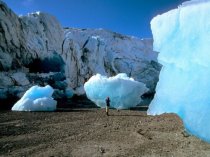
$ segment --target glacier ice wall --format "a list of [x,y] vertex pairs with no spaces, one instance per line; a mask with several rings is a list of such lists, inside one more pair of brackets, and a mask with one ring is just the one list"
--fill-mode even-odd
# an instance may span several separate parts
[[176,113],[182,118],[185,128],[192,134],[197,136],[205,141],[210,142],[210,88],[210,15],[210,1],[190,1],[179,7],[164,14],[159,15],[152,19],[151,25],[154,41],[154,50],[160,52],[158,60],[163,66],[162,70],[161,70],[158,84],[156,88],[156,94],[154,99],[151,103],[147,112],[148,114],[153,115],[165,113]]
[[125,73],[121,73],[113,77],[108,77],[97,74],[93,76],[85,83],[84,88],[86,92],[87,97],[91,100],[96,103],[96,105],[103,108],[106,106],[105,101],[105,99],[109,96],[111,101],[109,106],[119,109],[125,109],[136,106],[137,104],[141,102],[141,95],[142,95],[149,90],[148,89],[145,84],[136,81],[132,78],[129,78]]
[[56,110],[56,107],[57,103],[52,97],[53,91],[54,91],[52,87],[48,85],[44,87],[34,86],[32,87],[28,90],[26,92],[20,100],[12,107],[12,111],[52,111]]

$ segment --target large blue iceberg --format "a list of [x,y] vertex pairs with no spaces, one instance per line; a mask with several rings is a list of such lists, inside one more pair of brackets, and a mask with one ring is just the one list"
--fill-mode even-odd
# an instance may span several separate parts
[[154,50],[160,52],[158,60],[163,66],[163,67],[160,73],[159,81],[156,88],[156,94],[153,101],[151,103],[147,112],[150,115],[155,115],[165,113],[177,113],[182,119],[185,127],[188,132],[210,143],[210,15],[210,1],[204,0],[199,1],[195,0],[193,1],[189,1],[178,7],[178,8],[161,15],[159,15],[152,19],[151,25],[154,41]]
[[57,103],[52,97],[53,91],[54,91],[52,87],[48,85],[44,87],[35,86],[31,87],[16,104],[12,107],[12,111],[52,111],[56,110],[56,107]]
[[129,78],[126,74],[122,73],[112,77],[108,78],[108,77],[97,74],[93,76],[85,83],[84,87],[87,97],[91,100],[96,103],[96,105],[103,108],[106,106],[105,102],[105,98],[109,96],[111,101],[110,106],[114,108],[121,109],[127,109],[135,106],[141,102],[141,95],[148,91],[148,88],[146,88],[145,84],[136,81],[132,78]]

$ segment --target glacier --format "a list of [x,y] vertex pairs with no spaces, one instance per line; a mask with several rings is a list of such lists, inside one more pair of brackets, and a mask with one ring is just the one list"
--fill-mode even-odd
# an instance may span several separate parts
[[209,115],[210,107],[210,40],[210,0],[203,0],[201,1],[195,0],[186,2],[177,8],[158,16],[154,17],[151,22],[151,27],[154,40],[153,47],[154,45],[154,50],[160,52],[157,61],[163,65],[159,78],[159,81],[156,88],[156,94],[148,109],[147,113],[150,115],[157,115],[165,113],[176,113],[181,118],[186,129],[189,133],[196,136],[205,141],[210,143],[210,113]]
[[32,87],[28,90],[26,92],[20,100],[17,103],[16,102],[12,108],[12,111],[52,111],[56,110],[57,101],[55,101],[52,97],[52,95],[54,91],[52,87],[48,85],[47,85],[44,87],[40,87],[36,85]]
[[117,109],[127,109],[131,107],[134,107],[141,102],[141,97],[144,93],[148,91],[148,89],[145,84],[134,80],[133,78],[129,78],[126,73],[121,73],[117,75],[112,77],[110,77],[104,76],[100,74],[97,74],[91,77],[84,85],[84,89],[88,98],[92,101],[98,106],[103,108],[106,106],[105,99],[109,96],[111,101],[110,106]]

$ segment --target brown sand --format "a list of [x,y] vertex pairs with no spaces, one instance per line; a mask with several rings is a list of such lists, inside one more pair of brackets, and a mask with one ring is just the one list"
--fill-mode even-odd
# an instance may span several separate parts
[[106,116],[104,110],[100,109],[74,109],[67,112],[30,112],[0,112],[0,156],[76,156],[80,157],[109,156],[160,156],[172,156],[176,157],[187,156],[210,156],[210,144],[203,142],[197,138],[189,135],[185,133],[180,119],[176,115],[168,114],[154,117],[146,115],[145,111],[135,111],[125,110],[118,112],[115,110],[111,110],[111,116]]

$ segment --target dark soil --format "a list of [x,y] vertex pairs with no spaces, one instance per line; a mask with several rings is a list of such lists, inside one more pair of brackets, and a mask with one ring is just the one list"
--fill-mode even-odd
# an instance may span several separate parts
[[203,142],[194,136],[190,136],[184,132],[183,126],[181,120],[175,115],[169,114],[158,116],[147,116],[145,111],[123,110],[119,111],[113,110],[110,111],[110,116],[106,116],[104,109],[91,108],[93,109],[83,108],[75,109],[71,108],[67,110],[67,109],[54,112],[22,112],[0,111],[0,156],[76,156],[80,157],[85,156],[89,157],[100,156],[175,156],[179,157],[184,156],[210,156],[210,144]]

